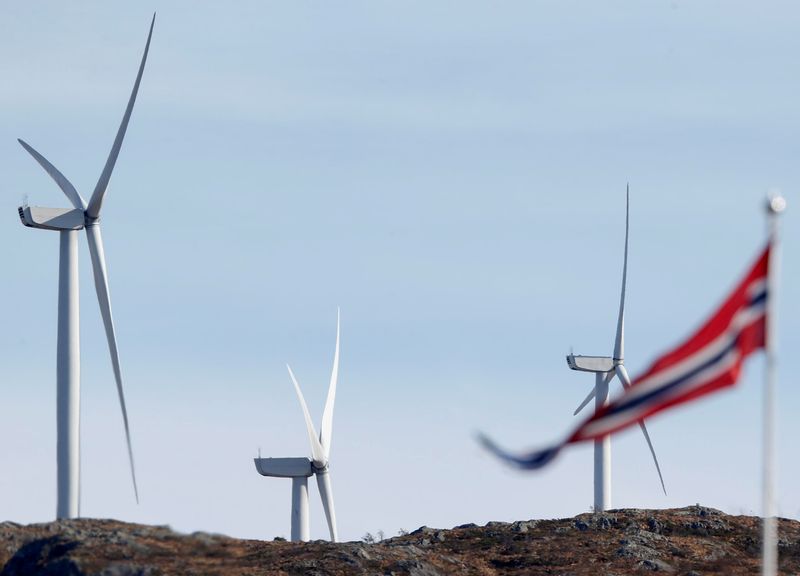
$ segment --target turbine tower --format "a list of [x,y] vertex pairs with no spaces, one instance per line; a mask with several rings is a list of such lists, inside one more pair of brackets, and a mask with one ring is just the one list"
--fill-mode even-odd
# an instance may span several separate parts
[[318,436],[303,395],[295,375],[287,363],[287,368],[302,409],[311,446],[312,457],[286,458],[254,458],[257,471],[264,476],[287,478],[292,478],[291,541],[308,541],[310,537],[308,507],[308,478],[315,474],[332,542],[338,542],[334,504],[330,481],[329,468],[333,412],[338,376],[340,341],[340,315],[337,308],[337,325],[335,351],[332,372],[319,435]]
[[[624,365],[624,314],[627,268],[629,219],[629,189],[626,189],[626,221],[623,272],[619,311],[613,357],[585,356],[570,354],[566,358],[569,369],[595,373],[595,386],[575,411],[576,416],[594,397],[596,412],[608,403],[609,385],[616,375],[625,389],[631,386],[631,382]],[[611,508],[611,439],[609,435],[601,439],[595,440],[594,449],[594,511],[601,512]],[[644,421],[640,421],[640,426],[653,458],[665,495],[666,490],[658,461]]]
[[78,231],[82,229],[86,231],[96,291],[109,349],[123,420],[134,491],[138,504],[138,495],[128,419],[122,383],[122,377],[112,314],[105,258],[100,226],[100,211],[131,115],[147,58],[155,19],[154,14],[136,79],[124,115],[105,165],[88,203],[57,168],[24,141],[18,141],[49,174],[73,205],[73,209],[23,206],[18,209],[23,224],[28,227],[60,231],[60,245],[58,309],[57,364],[57,519],[79,517],[80,479],[80,352],[79,329],[78,240]]

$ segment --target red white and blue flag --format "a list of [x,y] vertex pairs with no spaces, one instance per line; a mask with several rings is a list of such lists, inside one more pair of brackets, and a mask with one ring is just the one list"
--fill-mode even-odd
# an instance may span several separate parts
[[768,268],[770,247],[769,244],[743,279],[724,302],[699,329],[680,345],[660,357],[641,375],[634,379],[631,386],[585,421],[564,442],[528,454],[518,455],[506,452],[483,435],[479,439],[493,453],[512,464],[523,469],[537,469],[547,464],[568,444],[598,439],[644,420],[648,416],[733,385],[737,381],[745,358],[766,345]]

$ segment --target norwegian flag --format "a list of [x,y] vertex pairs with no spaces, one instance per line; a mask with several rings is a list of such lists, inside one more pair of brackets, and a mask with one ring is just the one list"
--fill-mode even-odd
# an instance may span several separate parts
[[686,341],[659,358],[623,392],[615,399],[586,420],[564,442],[527,454],[517,455],[506,452],[484,435],[478,438],[488,449],[511,464],[524,469],[537,469],[547,464],[568,444],[598,439],[639,422],[649,416],[674,406],[691,401],[721,389],[732,386],[737,380],[745,358],[766,345],[767,301],[767,282],[770,245],[768,244],[748,273],[714,314]]

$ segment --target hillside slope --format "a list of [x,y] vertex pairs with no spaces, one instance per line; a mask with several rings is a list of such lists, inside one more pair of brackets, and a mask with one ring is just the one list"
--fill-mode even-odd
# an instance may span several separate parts
[[[334,544],[320,541],[303,544],[274,541],[241,540],[202,533],[182,536],[166,527],[153,527],[108,520],[82,519],[24,526],[8,522],[0,524],[0,575],[94,575],[111,576],[199,574],[294,575],[396,575],[431,576],[443,574],[486,575],[522,574],[531,575],[623,575],[656,572],[690,575],[724,575],[757,574],[760,550],[759,519],[746,516],[730,516],[709,508],[695,506],[669,510],[618,510],[599,515],[583,514],[570,519],[521,521],[510,523],[492,522],[483,527],[467,525],[445,530],[423,527],[411,533],[372,544],[357,542]],[[800,521],[780,520],[781,574],[800,574]]]

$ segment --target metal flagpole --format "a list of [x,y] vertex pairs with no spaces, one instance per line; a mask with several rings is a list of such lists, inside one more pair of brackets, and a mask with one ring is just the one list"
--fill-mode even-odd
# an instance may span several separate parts
[[777,527],[775,515],[774,489],[775,477],[775,434],[776,428],[775,391],[777,376],[777,318],[776,311],[780,256],[779,251],[779,215],[785,210],[786,204],[785,199],[778,194],[771,194],[768,199],[767,206],[770,248],[768,264],[767,286],[766,337],[765,343],[766,357],[766,364],[763,406],[763,433],[762,506],[763,524],[762,547],[762,576],[776,576],[778,561],[777,538]]

